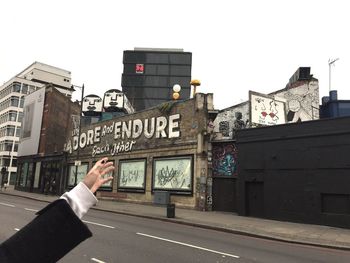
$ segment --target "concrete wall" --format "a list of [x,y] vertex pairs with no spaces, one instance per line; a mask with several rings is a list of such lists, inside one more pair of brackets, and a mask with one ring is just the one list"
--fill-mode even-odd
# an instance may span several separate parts
[[63,87],[70,88],[71,84],[71,74],[69,71],[52,66],[43,63],[37,62],[35,62],[17,75],[19,77],[31,80],[37,80],[44,81],[48,83],[51,83],[56,84]]

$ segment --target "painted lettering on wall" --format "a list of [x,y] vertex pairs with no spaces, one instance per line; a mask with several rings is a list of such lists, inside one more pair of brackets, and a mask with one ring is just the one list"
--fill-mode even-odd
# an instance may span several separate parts
[[101,154],[109,154],[113,156],[122,153],[131,151],[137,142],[136,140],[142,136],[148,139],[154,138],[158,139],[165,138],[180,138],[180,114],[173,114],[175,115],[154,117],[147,119],[138,119],[123,121],[115,121],[107,125],[96,126],[86,131],[81,132],[80,136],[76,132],[72,133],[72,137],[65,145],[65,151],[71,153],[79,149],[83,149],[87,147],[92,147],[92,157]]

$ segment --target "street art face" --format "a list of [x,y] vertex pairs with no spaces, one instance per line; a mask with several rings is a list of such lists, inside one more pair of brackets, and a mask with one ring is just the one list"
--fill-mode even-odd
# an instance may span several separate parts
[[237,165],[236,161],[237,157],[237,153],[234,145],[232,144],[219,144],[213,146],[213,176],[237,176]]
[[112,89],[105,92],[103,102],[103,106],[106,112],[114,112],[119,110],[117,109],[123,109],[124,103],[124,95],[120,90],[114,89]]
[[82,104],[82,111],[84,114],[84,116],[96,116],[101,115],[102,109],[102,100],[99,96],[91,94],[84,97]]
[[260,114],[260,118],[265,119],[268,114],[266,111],[266,107],[264,102],[263,99],[257,98],[255,99],[258,105],[255,105],[255,109],[257,112],[258,110]]
[[270,111],[269,115],[273,121],[277,121],[279,119],[278,114],[278,106],[277,108],[278,104],[274,101],[272,101],[268,104],[270,104]]
[[298,100],[294,99],[289,101],[288,102],[288,106],[289,110],[294,111],[292,112],[296,112],[300,110],[300,102]]
[[241,112],[235,112],[235,115],[236,119],[234,121],[234,130],[244,129],[246,127],[246,123],[242,120],[243,116]]
[[259,125],[263,126],[270,125],[284,124],[286,120],[285,119],[285,102],[274,98],[274,97],[257,93],[250,92],[250,98],[252,110],[251,115],[251,122],[259,126]]

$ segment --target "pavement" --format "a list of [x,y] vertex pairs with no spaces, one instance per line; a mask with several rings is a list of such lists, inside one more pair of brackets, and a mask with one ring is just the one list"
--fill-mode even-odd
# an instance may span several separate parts
[[[163,206],[138,204],[111,200],[99,200],[98,204],[91,209],[152,219],[166,221],[209,229],[232,233],[293,243],[346,250],[350,250],[350,229],[346,229],[319,225],[295,223],[257,218],[240,216],[234,213],[213,211],[200,211],[189,209],[175,208],[175,218],[167,218],[167,208]],[[45,202],[51,202],[57,199],[59,196],[46,195],[15,190],[12,187],[5,190],[0,191],[0,199],[2,194],[22,197]]]

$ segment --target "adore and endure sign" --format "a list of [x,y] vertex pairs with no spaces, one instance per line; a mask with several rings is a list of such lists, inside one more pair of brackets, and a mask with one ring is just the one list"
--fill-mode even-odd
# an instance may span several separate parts
[[78,148],[83,149],[87,147],[91,147],[92,151],[91,153],[93,157],[100,154],[109,154],[113,156],[119,153],[128,152],[132,151],[137,139],[143,136],[147,139],[156,138],[156,139],[165,138],[180,138],[180,114],[173,114],[175,115],[154,117],[147,119],[137,119],[125,121],[115,121],[109,124],[105,125],[96,126],[79,134],[75,129],[72,133],[72,138],[64,145],[64,150],[70,153],[77,150]]

